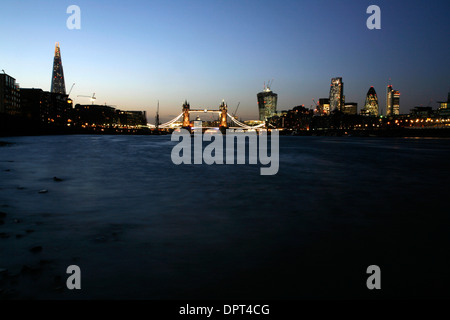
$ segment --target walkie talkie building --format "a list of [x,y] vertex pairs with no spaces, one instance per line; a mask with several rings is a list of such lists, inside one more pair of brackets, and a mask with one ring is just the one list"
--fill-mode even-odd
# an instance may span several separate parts
[[257,96],[258,105],[259,111],[259,120],[264,121],[273,116],[276,115],[277,99],[278,95],[277,94],[272,92],[269,86],[265,86],[263,91],[258,93]]

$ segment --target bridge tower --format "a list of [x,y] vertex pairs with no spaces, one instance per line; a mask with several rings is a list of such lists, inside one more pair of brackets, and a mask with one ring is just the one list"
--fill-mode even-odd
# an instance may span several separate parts
[[223,100],[219,108],[220,112],[220,120],[219,127],[224,128],[228,127],[227,126],[227,105],[224,100]]
[[190,109],[190,104],[186,101],[185,101],[182,107],[183,117],[183,122],[182,127],[186,128],[189,127],[190,127],[189,113]]

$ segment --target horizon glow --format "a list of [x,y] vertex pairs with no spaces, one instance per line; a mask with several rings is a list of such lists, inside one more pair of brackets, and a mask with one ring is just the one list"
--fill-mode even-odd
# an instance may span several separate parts
[[[223,98],[232,113],[240,101],[238,116],[244,119],[257,119],[258,113],[256,94],[263,89],[264,82],[274,79],[272,90],[278,94],[278,111],[291,109],[297,105],[313,106],[312,99],[328,98],[331,77],[343,77],[345,102],[358,102],[358,111],[363,107],[367,91],[373,85],[377,93],[381,112],[385,113],[385,93],[390,78],[392,86],[401,93],[400,113],[408,113],[411,108],[422,105],[437,108],[437,101],[445,100],[450,86],[450,69],[448,36],[450,23],[447,16],[450,6],[447,1],[436,1],[431,5],[418,1],[338,1],[324,0],[311,3],[295,1],[132,1],[126,3],[117,1],[18,1],[5,0],[0,5],[4,17],[0,20],[1,34],[0,69],[15,78],[22,88],[40,88],[50,90],[54,48],[56,42],[60,43],[67,93],[75,82],[71,96],[75,103],[90,104],[90,100],[76,95],[91,95],[95,92],[97,104],[107,104],[123,110],[146,110],[149,121],[153,122],[158,100],[160,104],[161,121],[169,120],[180,113],[182,102],[187,99],[193,108],[217,109]],[[381,30],[368,30],[366,8],[374,3],[381,8]],[[81,30],[70,30],[66,27],[67,9],[71,4],[81,7]]]

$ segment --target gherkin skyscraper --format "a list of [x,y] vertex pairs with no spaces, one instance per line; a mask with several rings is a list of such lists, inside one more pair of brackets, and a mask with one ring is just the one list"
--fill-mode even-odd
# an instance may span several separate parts
[[53,65],[53,69],[51,87],[51,92],[56,93],[66,94],[64,77],[60,50],[59,43],[56,43],[55,48],[55,52]]
[[361,111],[361,114],[371,116],[378,116],[379,114],[379,107],[377,95],[375,90],[373,86],[371,87],[370,87],[367,93],[364,107]]

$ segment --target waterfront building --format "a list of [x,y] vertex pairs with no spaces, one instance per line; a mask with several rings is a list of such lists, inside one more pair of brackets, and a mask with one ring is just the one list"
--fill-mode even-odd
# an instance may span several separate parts
[[293,130],[308,130],[310,122],[314,115],[314,110],[306,108],[302,104],[301,106],[297,106],[280,114],[273,117],[269,119],[269,123],[271,127],[281,128]]
[[83,127],[94,126],[110,126],[115,125],[119,123],[119,118],[115,108],[109,106],[103,105],[97,105],[93,104],[89,105],[84,105],[76,104],[74,110],[74,114],[73,118],[74,125]]
[[21,98],[21,107],[23,115],[28,119],[35,123],[58,125],[66,125],[70,117],[72,109],[72,102],[66,94],[56,93],[45,91],[41,89],[31,88],[23,88],[20,90]]
[[72,122],[78,127],[110,127],[114,126],[127,127],[131,127],[146,126],[147,124],[146,111],[136,111],[120,110],[110,106],[104,105],[83,105],[77,104],[74,109]]
[[138,126],[147,125],[146,112],[147,111],[129,111],[117,110],[118,116],[119,124],[125,126]]
[[450,93],[449,91],[447,101],[439,101],[439,107],[438,111],[441,116],[450,116]]
[[414,118],[430,118],[434,116],[434,111],[433,113],[432,107],[416,106],[415,108],[411,109],[410,114],[411,117]]

